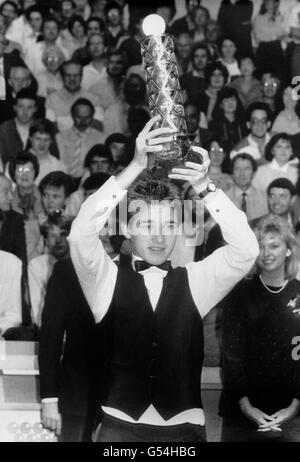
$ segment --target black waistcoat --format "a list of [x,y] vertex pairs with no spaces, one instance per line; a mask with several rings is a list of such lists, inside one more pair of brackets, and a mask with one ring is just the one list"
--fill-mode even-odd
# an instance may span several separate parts
[[179,268],[170,271],[164,279],[162,291],[155,311],[153,311],[144,282],[143,276],[132,269],[130,264],[119,266],[117,279],[112,301],[103,323],[109,326],[108,332],[110,356],[108,390],[104,405],[121,410],[137,421],[151,403],[166,421],[179,413],[192,408],[201,408],[200,379],[203,360],[203,329],[202,320],[191,295],[186,268]]

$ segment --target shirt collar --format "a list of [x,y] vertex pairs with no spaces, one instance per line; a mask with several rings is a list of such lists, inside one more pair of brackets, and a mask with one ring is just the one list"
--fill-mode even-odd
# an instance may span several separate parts
[[276,161],[274,157],[271,162],[271,167],[274,169],[281,171],[285,173],[287,173],[289,164],[288,161],[285,165],[281,166],[279,165],[277,161]]

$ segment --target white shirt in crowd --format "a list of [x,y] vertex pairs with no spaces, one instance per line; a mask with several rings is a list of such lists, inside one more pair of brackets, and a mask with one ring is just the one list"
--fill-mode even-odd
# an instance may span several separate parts
[[21,313],[21,285],[22,263],[15,255],[0,250],[0,334],[4,334],[7,329],[18,326],[22,322]]
[[[215,220],[221,227],[224,238],[229,244],[217,250],[203,261],[190,263],[186,265],[191,294],[202,318],[233,288],[238,281],[244,277],[251,268],[259,251],[256,239],[247,222],[245,214],[237,209],[221,190],[208,195],[204,200],[205,205]],[[111,177],[99,190],[84,202],[76,219],[74,220],[69,238],[71,257],[84,293],[97,323],[102,320],[109,308],[114,292],[117,275],[117,266],[110,259],[104,250],[98,236],[111,212],[126,195],[126,190],[121,190],[115,178]],[[188,422],[200,425],[204,425],[204,414],[202,409],[191,409],[183,412],[167,421],[162,418],[152,404],[136,423],[159,425],[174,425]],[[166,272],[153,267],[142,272],[153,310],[155,310]],[[114,416],[130,422],[135,422],[132,418],[118,409],[104,408],[105,412]]]
[[278,178],[287,178],[295,185],[297,181],[298,177],[298,168],[297,163],[293,162],[287,162],[284,166],[280,166],[274,158],[272,161],[266,164],[259,167],[253,179],[253,186],[256,188],[266,192],[267,188],[272,181]]

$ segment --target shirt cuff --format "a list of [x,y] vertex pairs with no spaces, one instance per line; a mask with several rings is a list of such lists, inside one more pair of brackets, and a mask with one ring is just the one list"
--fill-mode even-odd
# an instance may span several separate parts
[[45,404],[50,403],[57,403],[59,401],[57,397],[52,397],[54,398],[45,398],[40,401]]

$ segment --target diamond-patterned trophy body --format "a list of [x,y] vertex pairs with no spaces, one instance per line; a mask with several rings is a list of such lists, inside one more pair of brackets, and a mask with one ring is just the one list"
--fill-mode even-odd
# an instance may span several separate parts
[[188,149],[187,134],[187,128],[184,111],[183,102],[183,97],[179,82],[179,78],[172,37],[166,34],[162,35],[152,35],[144,39],[141,44],[141,49],[145,74],[146,84],[149,101],[150,111],[152,116],[161,115],[162,119],[157,124],[154,128],[163,127],[169,128],[177,132],[171,131],[166,136],[172,135],[174,141],[164,144],[164,150],[149,156],[148,169],[155,170],[156,168],[168,166],[168,169],[177,164],[182,164],[185,153]]

